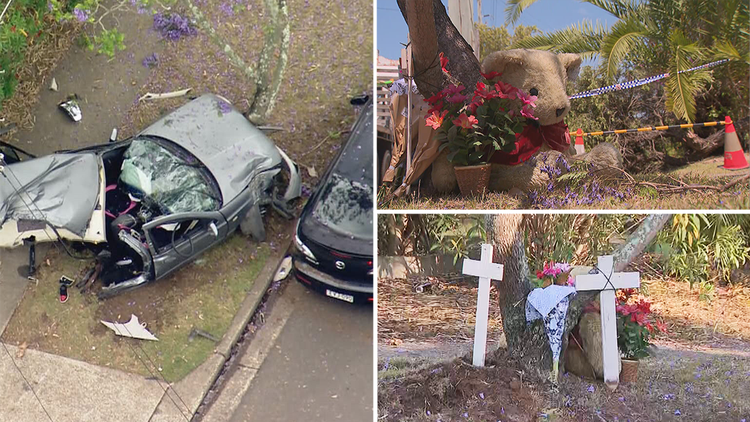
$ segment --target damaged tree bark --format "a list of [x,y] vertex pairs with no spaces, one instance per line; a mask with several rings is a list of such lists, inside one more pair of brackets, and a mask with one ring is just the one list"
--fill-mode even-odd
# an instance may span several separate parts
[[[485,224],[489,241],[495,248],[495,261],[505,266],[504,280],[498,287],[500,307],[503,325],[509,352],[520,360],[529,371],[544,379],[552,367],[552,356],[547,337],[541,319],[531,324],[527,324],[525,314],[526,298],[533,288],[529,278],[529,270],[525,253],[524,234],[520,227],[524,216],[520,214],[486,215]],[[614,271],[622,271],[648,246],[671,216],[667,214],[659,214],[646,217],[635,232],[614,253]],[[595,298],[597,292],[579,292],[572,298],[567,314],[563,339],[566,340],[571,329],[576,325],[585,305]],[[568,342],[564,340],[560,368],[564,371],[564,353]]]
[[[397,0],[398,5],[409,28],[410,38],[413,53],[415,81],[420,92],[426,99],[440,91],[450,82],[456,83],[472,89],[481,78],[480,65],[471,47],[464,39],[455,27],[447,14],[445,7],[440,0]],[[450,79],[442,73],[439,57],[441,51],[449,61],[447,68],[452,75]]]

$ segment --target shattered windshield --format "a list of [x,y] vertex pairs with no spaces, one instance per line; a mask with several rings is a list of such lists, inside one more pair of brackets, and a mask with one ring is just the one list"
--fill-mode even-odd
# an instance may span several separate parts
[[220,204],[219,193],[203,169],[203,165],[191,155],[164,141],[148,138],[138,138],[133,140],[125,153],[120,176],[120,180],[135,196],[144,197],[158,206],[164,215],[185,212],[202,212],[219,210]]
[[353,131],[351,139],[342,152],[329,179],[324,187],[320,199],[313,210],[314,217],[322,224],[340,233],[362,239],[372,239],[373,217],[373,190],[372,186],[373,174],[372,166],[373,160],[373,153],[372,142],[373,138],[372,115],[372,107],[367,107]]

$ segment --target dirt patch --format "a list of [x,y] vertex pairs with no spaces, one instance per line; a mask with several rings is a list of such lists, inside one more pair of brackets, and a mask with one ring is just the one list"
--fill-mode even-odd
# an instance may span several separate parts
[[704,346],[715,348],[730,347],[738,342],[750,342],[750,320],[746,317],[750,311],[750,287],[738,284],[716,287],[709,298],[701,299],[701,293],[697,285],[691,290],[688,283],[668,279],[644,281],[644,284],[652,302],[652,310],[665,321],[669,329],[669,335],[658,337],[662,340],[682,344],[686,347],[697,348]]
[[[406,280],[402,279],[378,278],[378,342],[398,346],[402,341],[417,340],[462,342],[473,338],[477,298],[477,284],[457,275],[453,277],[425,277]],[[497,341],[502,332],[502,327],[497,290],[494,284],[490,290],[490,304],[488,332],[488,340],[491,344]],[[414,288],[422,285],[423,293],[417,293]]]
[[379,380],[378,389],[378,419],[388,421],[449,421],[453,420],[472,421],[535,421],[543,408],[543,399],[534,385],[522,381],[519,375],[519,366],[511,358],[488,362],[487,368],[477,368],[462,359],[456,359],[452,361],[420,367],[414,370],[405,369],[403,374]]

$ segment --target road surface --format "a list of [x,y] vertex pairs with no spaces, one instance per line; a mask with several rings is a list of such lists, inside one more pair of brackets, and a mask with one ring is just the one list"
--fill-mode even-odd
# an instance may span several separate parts
[[373,421],[373,306],[355,306],[311,292],[293,278],[266,318],[266,322],[253,339],[243,346],[223,387],[203,418],[204,422],[215,420],[281,422],[302,420],[307,421]]

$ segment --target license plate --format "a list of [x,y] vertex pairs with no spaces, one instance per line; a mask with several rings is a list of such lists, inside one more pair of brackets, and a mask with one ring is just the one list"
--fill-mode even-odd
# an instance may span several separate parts
[[354,296],[340,293],[330,290],[326,289],[326,295],[333,298],[352,303],[354,302]]

